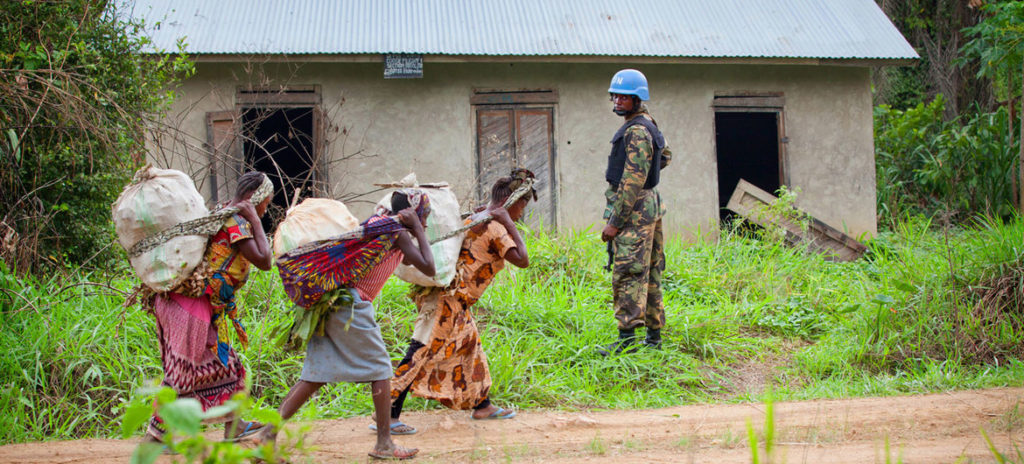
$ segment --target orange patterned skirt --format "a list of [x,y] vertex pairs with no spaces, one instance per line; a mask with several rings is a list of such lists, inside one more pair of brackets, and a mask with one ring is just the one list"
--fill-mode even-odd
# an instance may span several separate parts
[[411,357],[409,362],[401,364],[396,370],[391,383],[393,400],[407,389],[415,396],[438,401],[446,407],[463,410],[472,408],[488,398],[491,381],[486,355],[483,351],[478,331],[469,309],[470,305],[459,293],[441,295],[430,302],[436,301],[436,308],[420,308],[436,311],[433,327],[428,340]]

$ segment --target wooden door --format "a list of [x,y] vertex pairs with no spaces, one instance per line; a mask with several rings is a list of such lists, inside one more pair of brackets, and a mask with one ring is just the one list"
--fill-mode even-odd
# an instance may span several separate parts
[[229,201],[233,197],[235,185],[242,169],[242,145],[238,139],[240,124],[239,113],[234,111],[218,111],[206,113],[207,135],[207,149],[210,161],[209,166],[209,172],[210,198],[213,204]]
[[553,124],[553,107],[516,106],[501,107],[477,107],[478,189],[480,202],[486,202],[489,198],[491,187],[498,178],[508,175],[513,167],[521,167],[531,170],[536,176],[535,188],[538,194],[538,201],[527,208],[526,222],[533,226],[554,226],[556,221]]

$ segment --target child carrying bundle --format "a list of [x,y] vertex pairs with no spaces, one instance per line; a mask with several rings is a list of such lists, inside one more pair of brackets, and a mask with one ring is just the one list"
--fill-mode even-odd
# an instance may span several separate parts
[[[409,459],[419,451],[397,446],[391,439],[388,421],[391,365],[379,327],[376,323],[372,301],[378,296],[386,281],[401,262],[412,265],[427,275],[434,275],[434,262],[424,228],[425,221],[430,212],[430,202],[422,190],[402,189],[393,193],[390,208],[380,208],[356,229],[331,239],[309,243],[282,255],[276,262],[289,299],[303,308],[313,307],[324,300],[331,305],[322,324],[322,335],[314,334],[309,337],[302,373],[283,401],[278,411],[283,419],[289,419],[322,386],[330,382],[370,382],[378,430],[376,446],[368,455],[382,459]],[[274,442],[277,430],[269,425],[260,436],[261,441]]]

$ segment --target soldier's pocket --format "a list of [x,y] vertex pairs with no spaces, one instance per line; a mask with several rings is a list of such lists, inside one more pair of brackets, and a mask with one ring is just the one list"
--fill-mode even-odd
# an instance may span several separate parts
[[643,258],[643,239],[639,237],[630,229],[623,229],[614,239],[615,249],[614,272],[634,274],[639,274],[643,272],[645,268],[645,264]]

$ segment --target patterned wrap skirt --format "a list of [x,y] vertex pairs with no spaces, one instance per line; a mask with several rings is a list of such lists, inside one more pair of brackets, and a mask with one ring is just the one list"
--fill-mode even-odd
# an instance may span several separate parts
[[[204,410],[221,405],[236,393],[245,390],[245,370],[235,351],[229,348],[226,367],[219,359],[216,352],[218,341],[216,326],[210,322],[213,308],[207,297],[192,298],[170,292],[167,297],[155,296],[154,311],[164,374],[162,385],[173,388],[180,398],[193,398],[198,400]],[[150,421],[147,433],[161,439],[165,431],[160,417],[156,413]],[[227,421],[228,416],[205,421],[214,423]]]
[[426,314],[417,325],[427,322],[432,326],[429,330],[416,330],[424,345],[415,351],[408,362],[397,367],[391,384],[393,401],[407,389],[415,396],[438,401],[448,408],[464,410],[473,408],[486,400],[492,383],[486,355],[483,350],[478,331],[469,308],[473,302],[467,300],[460,293],[439,295],[435,292],[418,302],[422,313]]

